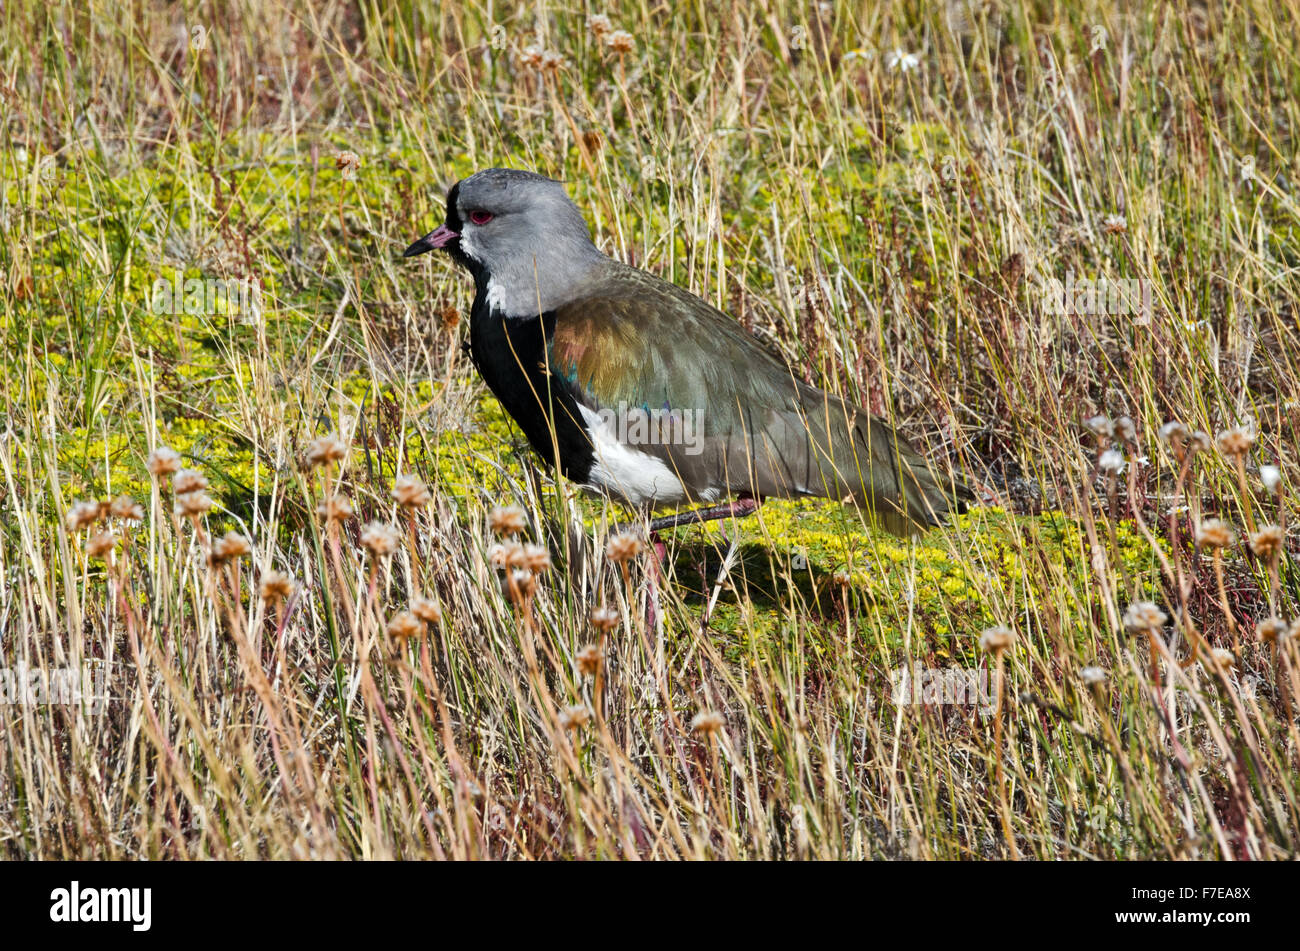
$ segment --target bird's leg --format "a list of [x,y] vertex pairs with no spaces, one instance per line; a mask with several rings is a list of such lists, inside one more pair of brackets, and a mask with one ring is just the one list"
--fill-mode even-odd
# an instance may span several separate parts
[[650,531],[653,539],[655,533],[686,525],[700,524],[721,519],[734,517],[738,518],[753,514],[761,503],[761,499],[743,493],[733,501],[717,505],[661,517],[650,521]]

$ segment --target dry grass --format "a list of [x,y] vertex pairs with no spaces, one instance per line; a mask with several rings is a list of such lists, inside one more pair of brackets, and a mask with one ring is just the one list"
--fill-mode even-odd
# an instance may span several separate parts
[[[607,10],[617,40],[588,25],[595,8],[545,2],[507,12],[466,4],[5,4],[0,14],[3,427],[0,451],[0,669],[102,669],[108,704],[0,704],[0,855],[37,858],[303,857],[1278,858],[1297,854],[1299,646],[1294,619],[1300,589],[1288,533],[1297,475],[1300,64],[1294,10],[1263,3],[1146,9],[1113,4],[629,4]],[[839,506],[772,506],[745,525],[677,532],[658,625],[646,624],[646,554],[607,549],[609,525],[627,515],[537,471],[461,354],[467,287],[445,261],[401,262],[399,249],[438,222],[447,184],[491,163],[534,168],[568,179],[603,248],[690,287],[731,312],[816,382],[868,405],[983,488],[984,504],[949,529],[897,545]],[[1043,281],[1070,276],[1147,281],[1148,315],[1049,314]],[[260,286],[257,314],[154,312],[153,282],[184,275]],[[978,702],[944,703],[922,671],[955,667],[988,676]],[[167,460],[146,460],[167,445],[212,485],[179,495]],[[895,694],[890,672],[916,667],[916,693]],[[74,506],[128,493],[142,510]]]

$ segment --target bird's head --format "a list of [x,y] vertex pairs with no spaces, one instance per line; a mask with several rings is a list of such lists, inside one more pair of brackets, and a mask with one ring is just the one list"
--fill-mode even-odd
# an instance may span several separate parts
[[476,277],[528,296],[527,288],[574,279],[595,251],[586,222],[559,182],[532,172],[493,167],[476,173],[455,184],[448,194],[444,224],[410,245],[404,252],[405,258],[442,248]]

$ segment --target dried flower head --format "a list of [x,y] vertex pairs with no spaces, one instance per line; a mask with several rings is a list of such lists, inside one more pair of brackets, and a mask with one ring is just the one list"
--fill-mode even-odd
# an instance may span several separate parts
[[525,549],[521,543],[514,541],[492,544],[487,550],[488,561],[494,568],[503,569],[512,567],[521,568],[525,566]]
[[175,474],[172,484],[173,491],[177,496],[193,492],[207,491],[209,484],[207,478],[199,471],[192,469],[183,469]]
[[499,506],[493,508],[489,514],[489,527],[494,534],[503,537],[522,534],[526,527],[526,518],[524,510],[517,506]]
[[536,588],[536,576],[525,568],[515,568],[508,574],[506,589],[508,596],[513,600],[527,600],[535,594]]
[[1160,439],[1169,443],[1176,448],[1182,444],[1188,437],[1190,433],[1187,427],[1179,421],[1169,421],[1162,425],[1159,431]]
[[1248,452],[1253,445],[1255,440],[1253,427],[1247,425],[1234,427],[1219,433],[1216,442],[1221,453],[1230,456],[1241,456]]
[[1080,680],[1085,684],[1089,686],[1096,686],[1105,682],[1108,676],[1107,672],[1102,668],[1098,666],[1088,666],[1080,669],[1079,674]]
[[523,566],[538,574],[543,573],[551,567],[551,556],[546,547],[530,543],[524,545],[522,554]]
[[520,52],[520,61],[521,65],[531,68],[541,68],[545,53],[544,49],[541,46],[533,44],[526,47]]
[[610,18],[604,14],[594,14],[587,17],[587,27],[590,33],[598,40],[602,39],[606,35],[610,33],[613,29]]
[[638,557],[642,550],[642,543],[639,537],[631,532],[622,532],[610,538],[607,544],[606,553],[609,560],[617,564],[624,564]]
[[401,537],[397,530],[389,525],[377,522],[372,522],[365,526],[360,535],[360,542],[375,558],[382,558],[390,556],[399,546]]
[[113,531],[102,531],[91,537],[86,543],[86,552],[91,558],[100,559],[106,559],[118,542],[118,537]]
[[623,30],[616,30],[609,33],[605,41],[608,48],[613,52],[619,55],[631,53],[634,49],[635,45],[635,40],[631,33]]
[[1263,465],[1259,467],[1259,475],[1262,483],[1267,491],[1276,493],[1281,485],[1281,471],[1279,467],[1275,465]]
[[413,600],[410,607],[411,613],[427,624],[433,625],[441,623],[442,613],[436,602],[428,598],[421,597]]
[[267,570],[262,575],[259,587],[259,594],[263,602],[269,605],[277,605],[286,600],[292,595],[294,586],[290,576],[285,573],[274,570]]
[[1201,522],[1196,531],[1196,542],[1201,547],[1216,550],[1231,547],[1235,541],[1234,532],[1226,522],[1216,518],[1211,518]]
[[112,501],[109,511],[113,517],[126,521],[143,521],[145,513],[143,506],[128,495],[119,495]]
[[1259,527],[1259,530],[1249,536],[1249,543],[1252,553],[1261,558],[1271,558],[1277,555],[1282,549],[1285,539],[1284,531],[1279,525],[1268,525]]
[[833,572],[831,578],[831,583],[835,586],[841,588],[848,588],[852,582],[852,575],[848,570],[841,568]]
[[102,509],[100,503],[94,500],[81,500],[72,505],[66,517],[66,524],[69,531],[79,531],[92,526],[100,520]]
[[725,727],[725,719],[722,714],[712,711],[701,711],[690,721],[690,728],[691,732],[710,736],[719,732]]
[[1094,436],[1100,439],[1109,439],[1114,437],[1114,425],[1110,418],[1104,415],[1095,415],[1084,420],[1083,424],[1086,430]]
[[309,443],[304,453],[304,467],[311,469],[320,467],[343,460],[347,456],[348,446],[333,433],[316,439]]
[[1010,647],[1016,641],[1016,635],[1011,629],[1005,626],[998,625],[988,628],[982,632],[979,642],[981,649],[992,652],[1000,652]]
[[1126,464],[1122,453],[1114,449],[1108,449],[1100,454],[1098,461],[1098,465],[1101,471],[1110,474],[1116,475],[1121,473],[1124,469]]
[[206,491],[194,491],[176,495],[174,510],[178,516],[194,518],[207,513],[213,506],[213,501]]
[[221,538],[213,542],[211,552],[211,560],[215,566],[244,557],[251,552],[251,545],[245,537],[233,531],[229,531]]
[[1276,617],[1269,617],[1258,622],[1256,626],[1256,633],[1260,640],[1266,643],[1272,643],[1280,637],[1285,637],[1289,629],[1286,622]]
[[1127,223],[1126,219],[1123,215],[1115,214],[1111,214],[1102,219],[1101,228],[1104,234],[1111,235],[1127,232]]
[[389,636],[399,641],[403,641],[422,636],[425,632],[425,626],[423,622],[409,611],[401,611],[392,617],[388,623],[387,630]]
[[1130,604],[1126,610],[1122,622],[1125,628],[1130,634],[1153,633],[1161,631],[1168,620],[1167,614],[1155,603],[1148,601],[1138,601]]
[[1124,442],[1132,444],[1136,442],[1137,435],[1135,423],[1129,416],[1125,415],[1115,419],[1114,424],[1114,429],[1117,434]]
[[560,726],[567,731],[575,731],[580,729],[591,720],[591,711],[584,705],[572,705],[561,710],[558,716]]
[[340,151],[335,158],[335,167],[341,171],[341,176],[344,181],[350,181],[355,180],[357,172],[363,163],[360,156],[351,151]]
[[422,508],[431,501],[431,494],[422,479],[412,475],[402,475],[395,480],[392,496],[401,506],[410,509]]
[[601,606],[592,610],[590,617],[593,626],[602,633],[606,633],[619,625],[621,617],[617,611],[607,606]]
[[1201,453],[1208,452],[1212,445],[1212,440],[1208,433],[1200,430],[1196,430],[1191,433],[1188,438],[1188,446],[1193,453]]
[[540,68],[544,71],[557,72],[565,66],[565,59],[558,51],[546,50],[542,53]]
[[353,511],[349,499],[341,494],[334,494],[317,505],[317,515],[329,522],[345,521],[353,517]]
[[599,670],[603,660],[603,652],[597,644],[588,644],[579,651],[576,656],[578,670],[581,676],[594,676]]
[[177,452],[167,446],[161,446],[150,453],[147,459],[147,468],[152,476],[159,479],[164,478],[178,471],[181,467],[181,457]]

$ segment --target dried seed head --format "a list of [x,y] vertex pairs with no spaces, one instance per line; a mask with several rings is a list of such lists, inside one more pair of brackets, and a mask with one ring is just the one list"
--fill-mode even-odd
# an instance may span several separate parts
[[1083,424],[1086,430],[1094,436],[1100,439],[1112,439],[1115,431],[1114,424],[1109,417],[1100,414],[1084,419]]
[[328,522],[340,522],[353,518],[353,511],[348,498],[340,494],[335,494],[318,504],[317,511],[317,516],[323,518]]
[[1159,431],[1160,438],[1177,449],[1190,435],[1189,431],[1185,425],[1177,421],[1169,421],[1162,425]]
[[525,550],[523,545],[514,541],[492,544],[487,550],[488,561],[494,568],[525,567]]
[[1116,214],[1112,214],[1104,217],[1101,222],[1101,229],[1104,234],[1111,235],[1127,232],[1127,223],[1126,218],[1122,215]]
[[304,467],[311,469],[320,467],[343,460],[348,454],[348,446],[333,433],[314,440],[309,443],[304,455]]
[[536,578],[533,573],[523,568],[516,568],[510,572],[507,585],[507,593],[512,599],[517,601],[530,599],[536,592]]
[[436,602],[431,599],[420,597],[412,601],[410,610],[416,617],[427,624],[441,624],[442,614]]
[[207,493],[201,490],[176,495],[174,510],[179,517],[195,517],[200,516],[210,511],[213,506],[213,501]]
[[592,624],[600,633],[606,633],[620,624],[620,616],[618,612],[608,606],[601,606],[592,610],[590,618]]
[[1211,518],[1201,522],[1196,531],[1196,543],[1201,547],[1215,550],[1229,548],[1234,544],[1235,540],[1233,531],[1227,523],[1217,518]]
[[574,705],[564,708],[559,714],[558,719],[561,727],[566,730],[571,731],[579,730],[591,720],[591,711],[584,705]]
[[1234,427],[1223,431],[1218,436],[1216,442],[1219,449],[1223,454],[1230,456],[1241,456],[1248,452],[1254,443],[1255,439],[1253,427],[1247,425]]
[[1148,601],[1139,601],[1130,604],[1126,610],[1123,619],[1123,625],[1130,634],[1155,633],[1161,631],[1168,620],[1167,614],[1155,603]]
[[520,52],[520,61],[521,65],[531,68],[541,68],[545,53],[544,49],[540,46],[534,44],[526,47]]
[[606,35],[612,32],[613,28],[609,16],[602,14],[594,14],[587,17],[587,27],[590,33],[598,40],[602,39]]
[[523,509],[517,506],[500,506],[492,509],[489,514],[489,527],[494,534],[503,537],[522,534],[526,527],[526,517]]
[[395,481],[392,495],[399,505],[409,509],[414,509],[423,507],[431,501],[431,495],[425,483],[418,477],[411,475],[399,476]]
[[565,66],[565,59],[558,51],[546,50],[542,53],[540,66],[542,70],[556,72]]
[[1281,483],[1281,472],[1279,467],[1274,465],[1262,465],[1259,469],[1259,475],[1262,483],[1267,491],[1275,493],[1279,490]]
[[606,553],[609,560],[617,564],[624,564],[634,559],[641,553],[642,545],[641,539],[631,532],[622,532],[610,538],[607,544]]
[[608,34],[606,40],[606,44],[609,49],[616,54],[623,55],[632,52],[635,46],[635,40],[631,33],[623,30],[616,30]]
[[982,632],[979,643],[982,650],[998,653],[1010,647],[1016,639],[1015,633],[1008,627],[999,625],[987,629]]
[[1082,682],[1089,686],[1094,686],[1099,685],[1105,682],[1108,676],[1107,672],[1102,668],[1098,666],[1087,666],[1079,670],[1079,676]]
[[603,652],[597,644],[588,644],[579,651],[576,656],[578,670],[581,676],[593,676],[599,671],[603,658]]
[[350,181],[355,180],[357,172],[363,163],[360,156],[351,151],[341,151],[335,155],[335,167],[341,171],[341,176],[344,181]]
[[841,588],[848,588],[852,582],[852,578],[851,573],[847,570],[842,568],[832,572],[831,581],[834,586]]
[[117,543],[119,537],[111,531],[102,531],[91,537],[86,543],[86,552],[91,558],[100,559],[106,559]]
[[1137,438],[1136,429],[1134,422],[1129,416],[1119,416],[1114,422],[1114,427],[1117,434],[1124,442],[1131,444],[1135,443]]
[[1284,531],[1279,525],[1268,525],[1262,527],[1257,531],[1249,536],[1249,544],[1252,552],[1258,557],[1267,559],[1275,557],[1281,550],[1285,540]]
[[529,543],[523,546],[523,564],[531,571],[538,574],[545,572],[551,565],[551,559],[549,551],[543,546]]
[[167,477],[180,470],[181,466],[181,457],[177,452],[167,446],[161,446],[150,453],[147,459],[147,468],[152,476],[159,479]]
[[1280,637],[1285,637],[1289,629],[1287,623],[1276,617],[1269,617],[1258,622],[1256,626],[1256,633],[1260,640],[1266,643],[1272,643]]
[[268,570],[263,573],[259,587],[259,594],[262,600],[269,605],[277,605],[286,600],[292,595],[294,586],[290,576],[285,573],[274,570]]
[[712,711],[700,711],[690,722],[690,732],[711,736],[722,730],[725,726],[725,719],[722,714]]
[[181,469],[174,477],[172,484],[173,492],[177,495],[181,495],[194,492],[206,491],[210,485],[207,479],[200,471],[192,469]]
[[1198,430],[1191,433],[1188,439],[1188,446],[1193,453],[1201,453],[1208,452],[1212,445],[1212,440],[1208,433]]
[[142,521],[145,513],[142,505],[127,495],[119,495],[112,501],[109,511],[113,517],[126,521]]
[[102,511],[100,503],[94,500],[82,500],[73,504],[66,517],[66,524],[69,531],[78,531],[93,526],[100,520]]
[[392,555],[400,544],[401,536],[392,526],[377,522],[372,522],[365,526],[360,535],[360,543],[376,558],[383,558]]
[[409,611],[401,611],[391,618],[387,626],[387,633],[396,640],[403,641],[422,636],[425,632],[425,626],[423,622]]
[[212,544],[211,560],[215,566],[244,557],[251,552],[251,546],[245,537],[231,530]]
[[1122,472],[1126,465],[1123,455],[1118,450],[1112,449],[1108,449],[1100,454],[1098,461],[1099,468],[1103,472],[1116,475]]

